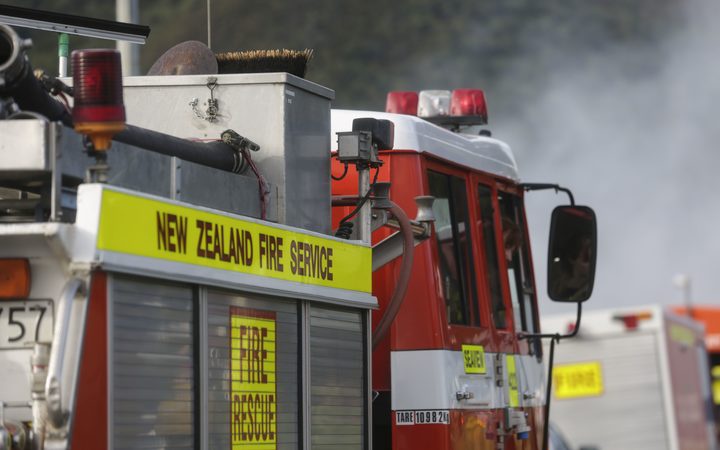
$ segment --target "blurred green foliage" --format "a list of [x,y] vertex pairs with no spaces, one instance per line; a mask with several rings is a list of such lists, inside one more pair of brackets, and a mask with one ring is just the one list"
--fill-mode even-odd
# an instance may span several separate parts
[[[392,90],[447,89],[462,87],[478,87],[486,89],[492,110],[510,113],[532,98],[534,88],[569,67],[581,67],[600,52],[623,46],[644,46],[646,57],[633,63],[639,74],[654,70],[663,55],[655,43],[682,23],[677,3],[670,0],[605,0],[601,2],[574,0],[362,0],[212,0],[212,45],[214,51],[284,48],[298,49],[313,48],[316,56],[310,63],[307,78],[336,90],[335,107],[383,109],[385,92]],[[150,39],[141,49],[141,73],[145,72],[164,51],[184,40],[207,40],[207,0],[140,0],[140,23],[151,27]],[[116,2],[109,0],[5,0],[6,4],[114,20]],[[33,38],[35,46],[30,55],[33,66],[53,69],[56,65],[56,37],[50,33],[17,29]],[[71,36],[71,48],[108,47],[112,42]]]

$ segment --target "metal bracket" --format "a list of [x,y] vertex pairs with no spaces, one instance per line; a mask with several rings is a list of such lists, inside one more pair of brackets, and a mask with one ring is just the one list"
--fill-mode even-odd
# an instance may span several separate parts
[[216,122],[219,110],[218,105],[218,100],[214,96],[214,89],[218,86],[217,82],[217,78],[213,77],[209,77],[206,85],[210,91],[210,99],[208,99],[208,107],[206,111],[206,120],[210,122]]
[[203,120],[213,123],[216,122],[219,115],[219,103],[213,94],[218,85],[216,77],[208,77],[206,85],[210,92],[210,97],[207,101],[207,108],[203,113],[198,106],[199,100],[197,97],[193,98],[189,103],[196,117]]
[[504,379],[504,353],[499,353],[495,355],[495,365],[496,387],[504,387],[505,384]]
[[[416,247],[431,236],[432,224],[435,220],[432,210],[433,197],[423,196],[415,197],[415,201],[418,207],[418,216],[410,222],[414,238],[414,243]],[[402,254],[402,237],[399,231],[397,231],[373,246],[373,259],[372,270],[375,271],[396,258]],[[395,229],[399,229],[399,225],[397,221],[393,219],[388,219],[387,214],[383,212],[383,215],[379,215],[373,226],[387,225],[387,226]],[[373,210],[374,213],[382,210]]]
[[260,150],[260,146],[254,142],[247,138],[230,129],[228,129],[221,134],[221,140],[235,150],[235,163],[233,169],[233,173],[244,173],[251,164],[249,151],[253,151],[256,152]]

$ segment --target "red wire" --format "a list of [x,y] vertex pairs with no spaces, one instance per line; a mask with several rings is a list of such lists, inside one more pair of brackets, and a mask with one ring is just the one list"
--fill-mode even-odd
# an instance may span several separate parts
[[259,187],[259,193],[261,212],[261,219],[266,221],[266,194],[270,191],[267,188],[266,182],[263,176],[259,172],[254,162],[251,158],[249,152],[246,150],[241,151],[248,162],[251,169],[257,178]]

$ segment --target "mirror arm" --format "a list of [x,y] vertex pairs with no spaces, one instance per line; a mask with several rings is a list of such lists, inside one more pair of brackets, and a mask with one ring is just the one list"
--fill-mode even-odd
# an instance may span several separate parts
[[576,319],[573,330],[569,333],[565,334],[555,333],[519,333],[517,338],[521,340],[526,339],[541,339],[545,338],[561,340],[563,339],[575,337],[578,333],[581,321],[582,306],[582,302],[577,302],[577,312]]
[[546,392],[546,402],[544,414],[543,435],[543,450],[548,450],[549,426],[550,421],[549,418],[552,386],[554,354],[555,343],[563,339],[570,338],[576,336],[579,330],[581,320],[582,302],[577,302],[577,314],[575,324],[573,330],[569,333],[562,335],[560,333],[550,334],[540,334],[523,333],[519,335],[519,339],[534,339],[551,338],[548,362],[548,378]]
[[574,197],[571,191],[567,188],[561,186],[557,184],[541,183],[521,183],[520,187],[526,191],[545,190],[550,189],[554,189],[556,193],[559,191],[566,193],[569,197],[571,206],[575,205]]

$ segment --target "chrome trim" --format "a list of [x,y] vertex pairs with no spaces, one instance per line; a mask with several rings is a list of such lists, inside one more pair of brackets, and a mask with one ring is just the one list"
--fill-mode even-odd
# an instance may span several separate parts
[[366,378],[366,389],[367,393],[366,398],[367,405],[366,414],[366,430],[365,437],[367,440],[365,444],[365,449],[372,450],[373,436],[373,423],[372,419],[373,415],[373,402],[375,398],[372,388],[372,312],[369,310],[365,310],[363,314],[365,319],[365,362],[366,366],[365,370]]
[[209,385],[208,380],[209,376],[208,347],[208,287],[201,286],[198,290],[198,296],[197,300],[199,325],[198,330],[199,336],[197,340],[199,347],[197,350],[199,359],[200,370],[199,375],[199,380],[195,380],[195,383],[199,383],[200,395],[199,404],[194,407],[200,409],[200,421],[198,430],[194,430],[196,434],[199,433],[200,439],[200,450],[208,450],[209,446],[209,421],[208,412]]
[[[50,357],[47,381],[45,387],[47,403],[48,420],[53,427],[60,428],[67,425],[74,404],[79,367],[82,349],[82,339],[84,332],[87,309],[87,294],[85,283],[79,279],[73,277],[66,285],[60,298]],[[77,326],[71,328],[74,301],[84,301]],[[78,347],[68,350],[68,343],[71,333],[79,334]]]
[[108,273],[106,287],[106,319],[107,353],[106,352],[107,375],[107,450],[114,450],[114,413],[115,409],[113,388],[114,384],[114,325],[113,319],[114,315],[114,292],[115,278],[113,274]]
[[303,444],[302,448],[307,449],[312,448],[311,429],[312,422],[311,395],[311,375],[310,352],[310,323],[311,317],[310,310],[311,304],[308,302],[301,302],[301,315],[299,319],[299,323],[301,327],[301,382],[302,402],[302,428]]

